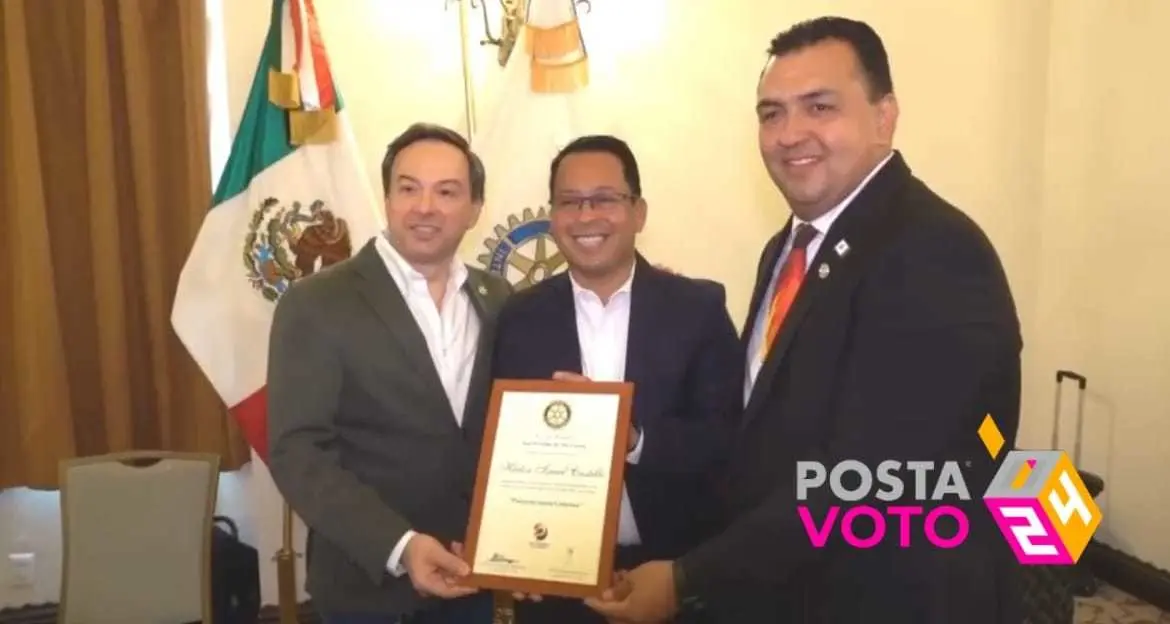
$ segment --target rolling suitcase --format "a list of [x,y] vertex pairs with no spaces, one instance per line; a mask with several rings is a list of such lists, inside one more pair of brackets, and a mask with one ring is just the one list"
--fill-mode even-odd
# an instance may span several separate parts
[[1059,435],[1061,415],[1061,405],[1063,382],[1070,379],[1077,382],[1078,390],[1078,399],[1076,421],[1076,430],[1072,461],[1078,468],[1078,472],[1090,495],[1095,499],[1102,493],[1105,487],[1104,480],[1098,475],[1080,469],[1084,419],[1084,401],[1087,384],[1086,377],[1074,372],[1065,370],[1057,370],[1056,375],[1055,413],[1051,448],[1055,449],[1059,448]]
[[[1069,370],[1057,370],[1056,375],[1055,415],[1052,435],[1051,448],[1055,449],[1059,448],[1060,439],[1061,403],[1063,386],[1066,380],[1076,381],[1077,387],[1076,429],[1072,456],[1072,460],[1089,494],[1095,499],[1104,491],[1105,482],[1099,475],[1082,469],[1082,459],[1081,455],[1084,420],[1084,401],[1088,380],[1082,375]],[[1093,596],[1098,590],[1098,582],[1083,560],[1077,564],[1067,569],[1070,585],[1075,595],[1085,597]]]
[[[1090,596],[1096,592],[1097,582],[1082,560],[1077,566],[1049,566],[1039,565],[1021,566],[1022,592],[1025,610],[1025,624],[1072,624],[1075,616],[1076,596]],[[1050,448],[1060,448],[1060,433],[1062,397],[1065,381],[1075,381],[1077,385],[1076,431],[1072,455],[1072,459],[1090,495],[1096,498],[1104,489],[1104,482],[1099,475],[1080,469],[1083,429],[1083,407],[1087,381],[1084,376],[1072,371],[1060,370],[1056,372],[1056,391],[1054,421]]]

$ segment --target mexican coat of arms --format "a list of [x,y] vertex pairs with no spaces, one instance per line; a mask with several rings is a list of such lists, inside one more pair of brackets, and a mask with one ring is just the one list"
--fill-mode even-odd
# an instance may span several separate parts
[[325,207],[325,203],[319,199],[305,205],[296,200],[284,206],[279,199],[269,197],[262,202],[251,218],[244,246],[243,261],[249,282],[267,301],[276,302],[292,283],[319,270],[350,257],[352,251],[348,223]]

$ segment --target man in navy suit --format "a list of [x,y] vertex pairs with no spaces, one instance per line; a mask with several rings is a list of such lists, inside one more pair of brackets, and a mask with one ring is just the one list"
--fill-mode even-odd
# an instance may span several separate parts
[[[677,557],[712,535],[718,526],[712,474],[722,465],[733,422],[741,408],[744,363],[736,329],[726,309],[723,285],[677,275],[651,266],[636,250],[636,237],[645,225],[647,210],[635,157],[625,142],[610,136],[588,136],[572,141],[553,159],[550,172],[551,234],[568,263],[569,270],[510,297],[498,318],[493,374],[497,378],[626,381],[635,384],[630,442],[615,558],[618,569],[630,569],[650,560]],[[605,622],[579,600],[548,598],[517,603],[518,624],[577,624]]]

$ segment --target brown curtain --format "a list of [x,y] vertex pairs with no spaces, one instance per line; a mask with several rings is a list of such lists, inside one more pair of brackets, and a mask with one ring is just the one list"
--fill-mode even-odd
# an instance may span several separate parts
[[0,363],[0,486],[55,487],[59,459],[135,449],[212,451],[221,454],[226,469],[240,466],[247,450],[224,407],[170,328],[169,316],[177,279],[210,201],[205,16],[203,0],[0,0]]

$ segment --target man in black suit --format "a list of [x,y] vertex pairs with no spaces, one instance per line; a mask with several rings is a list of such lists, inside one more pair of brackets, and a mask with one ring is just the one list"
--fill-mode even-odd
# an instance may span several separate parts
[[[884,45],[869,25],[840,18],[822,18],[798,25],[774,38],[758,87],[759,142],[765,166],[795,214],[763,250],[744,338],[746,349],[745,412],[732,450],[728,493],[733,521],[721,534],[673,561],[654,561],[630,572],[625,583],[589,605],[620,622],[658,622],[695,602],[705,602],[728,623],[780,622],[827,623],[896,622],[900,624],[1017,624],[1020,620],[1012,554],[979,500],[996,468],[976,433],[986,414],[993,415],[1012,448],[1019,420],[1021,332],[1008,283],[994,248],[977,225],[914,176],[892,143],[898,112]],[[897,519],[888,520],[886,540],[871,549],[856,549],[834,539],[823,549],[812,548],[796,509],[803,503],[819,523],[836,501],[824,487],[798,502],[796,487],[798,461],[819,461],[829,468],[849,458],[875,469],[882,460],[958,461],[974,501],[957,504],[967,512],[971,529],[964,544],[946,551],[924,541],[921,515],[913,522],[911,547],[899,548]],[[887,502],[869,496],[857,502],[893,506],[915,494],[915,476],[907,471],[903,499]],[[958,527],[940,522],[939,534],[953,537]],[[874,528],[858,521],[856,534],[868,537]]]
[[[713,472],[725,457],[726,443],[741,402],[743,361],[735,328],[725,307],[725,290],[719,283],[679,276],[652,266],[635,249],[636,238],[645,223],[647,210],[635,157],[625,142],[608,135],[575,139],[554,158],[550,170],[551,232],[570,269],[512,296],[498,318],[493,374],[496,378],[628,381],[635,385],[630,443],[615,559],[617,567],[628,569],[650,560],[677,557],[713,534],[716,521]],[[518,624],[568,624],[604,622],[580,601],[545,597],[541,602],[519,602],[516,613]]]

